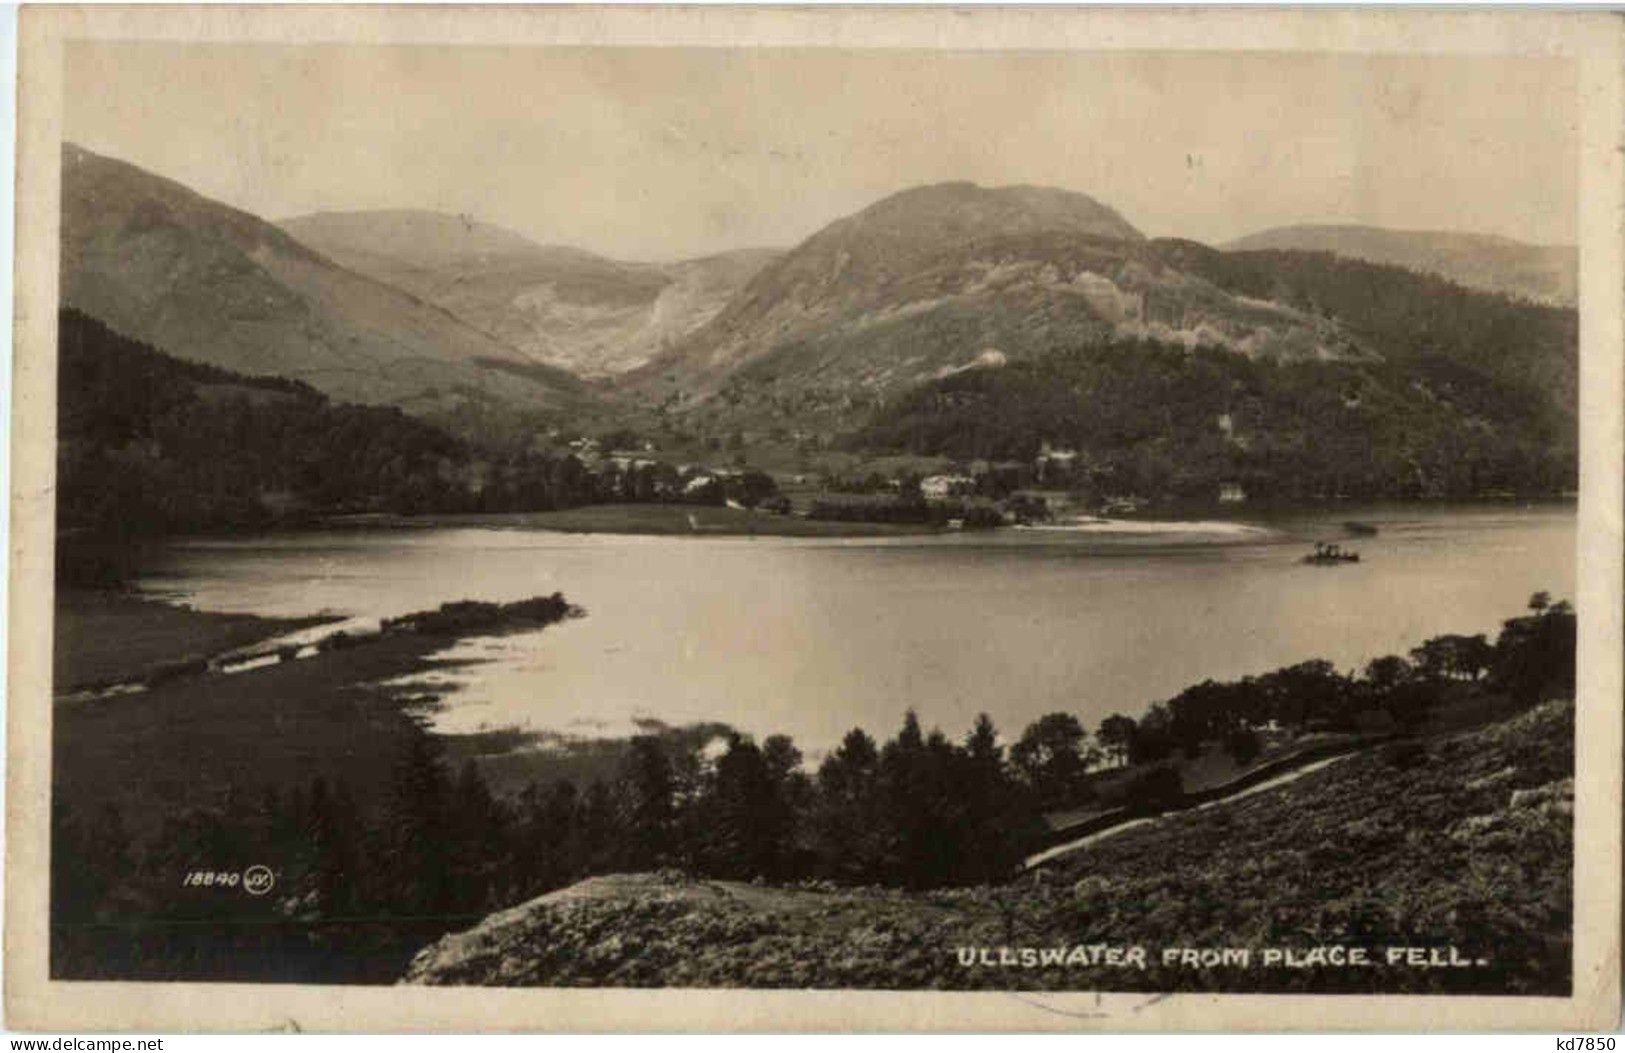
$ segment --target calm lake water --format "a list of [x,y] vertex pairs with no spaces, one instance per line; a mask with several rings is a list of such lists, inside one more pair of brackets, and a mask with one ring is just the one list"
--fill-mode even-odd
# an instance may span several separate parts
[[[585,736],[628,734],[639,719],[724,721],[755,734],[787,733],[814,756],[856,724],[881,737],[896,729],[907,707],[958,739],[982,710],[1010,737],[1046,711],[1071,710],[1091,727],[1114,710],[1132,714],[1202,678],[1232,678],[1319,656],[1348,669],[1443,632],[1493,632],[1538,589],[1571,598],[1575,576],[1573,507],[1356,509],[1243,524],[1119,524],[1105,528],[876,539],[701,538],[576,535],[503,528],[356,529],[227,541],[188,541],[165,549],[140,584],[203,609],[287,616],[333,611],[363,624],[461,598],[507,601],[558,590],[589,616],[537,632],[463,642],[445,654],[483,660],[443,677],[447,702],[435,720],[447,732],[514,726]],[[1316,568],[1298,560],[1316,538],[1342,541],[1362,553],[1360,564]],[[1347,538],[1338,524],[1350,518],[1377,524],[1376,537]]]

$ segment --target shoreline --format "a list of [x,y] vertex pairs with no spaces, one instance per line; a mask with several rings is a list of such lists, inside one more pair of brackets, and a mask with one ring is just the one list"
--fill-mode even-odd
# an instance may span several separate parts
[[[873,538],[993,533],[1017,528],[1014,524],[988,531],[969,531],[923,524],[897,524],[807,519],[802,516],[706,505],[616,503],[584,506],[553,511],[432,513],[375,512],[330,514],[247,528],[171,534],[144,539],[143,544],[164,544],[294,536],[327,531],[360,530],[421,530],[447,528],[528,529],[559,533],[634,536]],[[1573,495],[1538,496],[1279,503],[1259,501],[1236,506],[1167,506],[1105,516],[1063,507],[1060,518],[1102,520],[1130,528],[1136,523],[1166,526],[1207,522],[1270,528],[1304,519],[1387,513],[1506,509],[1510,510],[1577,509]],[[102,590],[96,584],[62,589],[91,594]],[[1026,529],[1057,529],[1042,522]]]
[[821,520],[725,507],[670,504],[606,504],[543,512],[437,513],[415,516],[387,513],[327,518],[320,525],[330,529],[365,528],[398,529],[458,527],[502,529],[529,529],[572,534],[719,537],[735,536],[792,537],[881,537],[940,534],[949,531],[927,525],[898,525]]
[[[55,783],[76,806],[115,800],[121,803],[167,797],[183,785],[194,804],[232,787],[245,791],[255,781],[281,786],[307,784],[315,775],[372,788],[387,784],[387,772],[406,742],[427,734],[422,711],[440,704],[440,694],[398,681],[464,663],[434,656],[453,639],[552,624],[580,613],[556,595],[505,605],[462,602],[392,620],[377,632],[358,637],[341,630],[326,636],[297,658],[279,659],[230,672],[205,666],[158,677],[129,692],[57,701],[54,728]],[[186,624],[283,632],[289,622],[232,615],[206,615],[151,600],[122,605],[119,616],[133,633],[135,619],[148,619],[150,632],[171,627],[175,610],[205,620]],[[457,736],[433,736],[449,746],[460,741]]]
[[[615,503],[539,512],[431,513],[417,515],[389,512],[326,516],[304,526],[270,532],[281,533],[311,529],[427,529],[449,527],[539,530],[572,534],[721,537],[738,536],[787,537],[896,537],[980,533],[921,524],[894,524],[815,519],[709,505]],[[1412,510],[1575,508],[1575,499],[1561,494],[1536,497],[1502,497],[1290,503],[1259,502],[1236,506],[1174,506],[1103,516],[1063,509],[1063,515],[1108,521],[1130,532],[1135,524],[1169,525],[1215,523],[1271,528],[1303,518]],[[1025,529],[1058,529],[1041,523]]]
[[311,615],[289,618],[198,610],[190,606],[130,591],[58,587],[54,600],[53,697],[105,689],[114,685],[174,675],[290,633],[343,620],[335,615]]

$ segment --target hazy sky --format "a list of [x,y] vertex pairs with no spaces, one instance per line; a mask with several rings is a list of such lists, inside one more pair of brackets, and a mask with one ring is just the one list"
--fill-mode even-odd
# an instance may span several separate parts
[[421,208],[474,215],[546,243],[570,244],[626,259],[672,259],[750,245],[791,245],[831,221],[902,187],[946,180],[1056,185],[1096,196],[1150,235],[1179,235],[1213,243],[1285,223],[1360,222],[1394,227],[1482,231],[1538,242],[1574,242],[1578,108],[1572,63],[1558,60],[1372,58],[1236,54],[391,47],[72,44],[68,51],[64,129],[69,139],[181,181],[203,193],[272,219],[318,210]]

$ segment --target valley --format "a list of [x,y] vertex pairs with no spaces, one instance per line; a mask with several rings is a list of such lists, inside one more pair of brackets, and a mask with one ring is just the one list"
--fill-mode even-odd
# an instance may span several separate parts
[[[1462,236],[1273,230],[1222,248],[1146,233],[1108,203],[1070,189],[952,182],[901,187],[784,245],[640,262],[539,240],[473,215],[405,208],[309,212],[272,222],[111,157],[65,145],[58,348],[53,971],[66,977],[507,984],[1535,993],[1569,991],[1573,650],[1575,578],[1579,321],[1563,285],[1564,250]],[[250,903],[178,883],[177,873],[271,860],[276,894]],[[1279,953],[1282,969],[1189,969],[1178,951],[1222,945]],[[1046,968],[1005,969],[1004,947],[1051,949]],[[1330,970],[1332,948],[1362,948],[1383,968]],[[1360,562],[1304,562],[1327,538],[1360,551]],[[222,669],[220,652],[252,645],[254,660]]]
[[[956,519],[985,504],[1006,521],[1026,521],[1040,508],[1093,514],[1109,508],[1212,509],[1227,492],[1263,507],[1315,501],[1545,496],[1575,489],[1577,323],[1573,310],[1472,290],[1431,274],[1367,261],[1399,257],[1331,241],[1263,235],[1227,252],[1176,239],[1149,239],[1105,204],[1069,190],[948,183],[905,190],[835,222],[788,250],[746,250],[672,264],[618,262],[577,248],[543,245],[474,218],[413,211],[318,213],[270,224],[124,164],[69,146],[64,155],[64,302],[119,334],[185,360],[303,382],[339,401],[392,404],[469,445],[438,472],[461,496],[374,503],[370,511],[544,511],[560,507],[559,486],[525,491],[530,464],[571,460],[570,475],[601,480],[569,505],[657,495],[682,503],[699,478],[765,474],[799,516],[821,508],[847,520],[869,518],[854,491],[919,502],[921,481],[944,479],[964,500],[944,514]],[[1453,257],[1502,258],[1503,241],[1439,240]]]

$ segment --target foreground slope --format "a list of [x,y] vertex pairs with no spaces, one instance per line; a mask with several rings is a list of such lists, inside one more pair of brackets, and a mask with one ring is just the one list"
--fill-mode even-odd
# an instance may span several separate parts
[[280,225],[304,243],[351,269],[400,287],[536,358],[584,376],[610,376],[639,366],[712,318],[741,286],[778,254],[772,250],[748,249],[673,263],[634,263],[611,260],[575,248],[539,245],[508,230],[466,218],[425,211],[401,210],[310,214],[283,220]]
[[[596,877],[494,915],[419,952],[403,981],[423,984],[1172,990],[1481,992],[1559,995],[1569,992],[1572,852],[1573,703],[1555,700],[1482,730],[1371,749],[1271,791],[1161,819],[1100,841],[1049,870],[1003,886],[921,893],[816,886],[774,887],[650,874]],[[960,948],[1082,948],[1120,947],[1120,962],[1026,967],[961,964]],[[1308,953],[1331,946],[1365,949],[1376,964],[1366,967],[1265,965],[1264,948]],[[1181,948],[1247,948],[1249,963],[1198,969],[1164,963],[1164,950]],[[1424,959],[1468,962],[1449,968],[1387,963],[1389,948],[1422,948]],[[1122,963],[1132,947],[1144,947],[1146,968]]]
[[129,164],[66,143],[63,150],[61,305],[76,308],[121,332],[185,358],[253,375],[274,375],[304,381],[331,396],[348,401],[389,404],[432,416],[454,416],[489,406],[530,408],[565,404],[577,398],[574,378],[547,366],[398,289],[343,268],[268,223]]
[[1539,302],[1572,307],[1577,302],[1578,256],[1575,246],[1534,245],[1496,236],[1456,232],[1396,230],[1360,225],[1304,225],[1270,228],[1233,241],[1222,247],[1232,251],[1277,250],[1318,251],[1440,275],[1465,286]]

